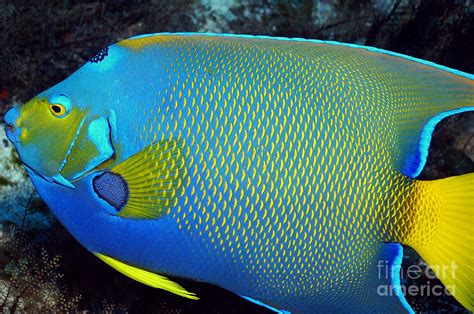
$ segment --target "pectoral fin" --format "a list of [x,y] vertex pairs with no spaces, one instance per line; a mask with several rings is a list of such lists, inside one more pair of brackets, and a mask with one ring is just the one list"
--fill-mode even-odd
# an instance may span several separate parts
[[184,155],[182,142],[175,140],[164,140],[151,145],[112,168],[109,172],[105,172],[97,176],[93,181],[94,189],[98,196],[106,201],[118,211],[117,215],[124,218],[139,219],[155,219],[167,214],[171,208],[177,204],[178,198],[183,188],[183,182],[186,172]]
[[115,259],[98,253],[94,253],[97,257],[110,266],[125,275],[137,281],[154,288],[159,288],[183,297],[194,300],[198,300],[199,299],[195,294],[188,291],[178,284],[163,276],[135,267],[119,261]]

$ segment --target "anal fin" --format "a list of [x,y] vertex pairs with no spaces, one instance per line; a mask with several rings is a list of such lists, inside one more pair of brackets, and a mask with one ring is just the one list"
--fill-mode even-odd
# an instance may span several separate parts
[[401,283],[401,265],[403,257],[403,246],[397,243],[381,243],[378,252],[369,267],[366,280],[361,283],[359,294],[352,296],[353,307],[350,311],[357,312],[397,313],[415,313],[405,297]]

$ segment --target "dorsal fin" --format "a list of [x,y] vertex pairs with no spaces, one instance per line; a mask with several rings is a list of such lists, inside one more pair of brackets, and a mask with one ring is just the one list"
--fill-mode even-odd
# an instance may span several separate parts
[[168,278],[127,264],[105,255],[94,253],[97,257],[110,266],[125,275],[137,281],[152,287],[162,289],[177,295],[190,299],[195,300],[200,300],[195,294],[188,291],[177,283],[172,281]]

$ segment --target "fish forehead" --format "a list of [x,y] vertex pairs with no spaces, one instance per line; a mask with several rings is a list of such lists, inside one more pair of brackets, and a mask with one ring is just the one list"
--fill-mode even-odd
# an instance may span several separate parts
[[[214,39],[168,43],[168,49],[163,49],[161,57],[168,64],[164,75],[159,79],[156,104],[151,108],[144,107],[140,124],[136,126],[137,141],[150,143],[158,138],[181,137],[189,148],[187,190],[170,214],[184,232],[202,242],[211,259],[218,251],[217,265],[224,260],[233,260],[248,280],[241,280],[260,292],[273,283],[284,288],[279,292],[288,298],[310,286],[321,291],[330,283],[359,270],[371,253],[361,254],[375,248],[382,226],[376,222],[386,209],[380,205],[389,200],[382,193],[396,189],[390,182],[403,180],[392,167],[390,152],[395,144],[391,141],[381,142],[379,136],[390,136],[390,123],[395,105],[388,100],[382,105],[375,103],[371,92],[390,93],[389,87],[374,75],[357,76],[358,68],[351,68],[358,56],[350,56],[340,60],[326,56],[323,47],[301,56],[302,47],[283,49],[280,44],[270,48],[246,42],[242,44]],[[139,53],[153,53],[145,45]],[[327,269],[333,269],[336,275],[327,277]],[[298,278],[301,285],[297,287],[292,284]],[[356,243],[351,242],[354,236],[360,240]],[[255,276],[263,279],[255,281]]]

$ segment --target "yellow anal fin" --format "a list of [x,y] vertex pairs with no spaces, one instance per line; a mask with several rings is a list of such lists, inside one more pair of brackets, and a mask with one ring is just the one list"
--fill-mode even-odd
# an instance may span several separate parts
[[165,290],[172,293],[186,298],[196,300],[200,299],[193,293],[188,291],[178,284],[163,276],[135,267],[119,261],[115,259],[98,253],[94,253],[97,257],[113,268],[125,275],[135,280],[151,287]]
[[126,204],[117,215],[121,217],[136,219],[151,219],[158,218],[169,213],[171,207],[176,206],[183,184],[183,179],[186,174],[185,161],[185,155],[182,141],[169,139],[156,142],[112,168],[111,172],[118,174],[125,180],[128,188],[128,199]]

